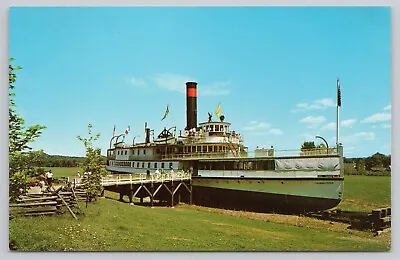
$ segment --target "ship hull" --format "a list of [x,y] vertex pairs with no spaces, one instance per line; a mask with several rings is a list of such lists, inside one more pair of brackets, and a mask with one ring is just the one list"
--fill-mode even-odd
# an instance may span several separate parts
[[289,213],[300,212],[313,212],[325,210],[333,208],[340,203],[343,186],[343,180],[289,179],[264,179],[214,178],[194,177],[192,182],[193,190],[193,203],[198,205],[239,210],[247,210],[261,212],[285,212]]

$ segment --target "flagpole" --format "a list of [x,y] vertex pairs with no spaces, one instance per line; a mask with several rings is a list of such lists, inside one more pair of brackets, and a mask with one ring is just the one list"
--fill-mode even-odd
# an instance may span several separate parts
[[337,98],[336,115],[336,146],[338,150],[339,148],[339,108],[341,105],[341,97],[340,82],[338,77],[337,80]]
[[338,148],[339,144],[339,107],[337,104],[336,109],[336,145]]

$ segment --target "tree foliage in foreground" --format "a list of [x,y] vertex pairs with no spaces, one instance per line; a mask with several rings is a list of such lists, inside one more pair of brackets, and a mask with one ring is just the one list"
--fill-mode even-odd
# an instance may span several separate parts
[[83,186],[89,196],[96,198],[96,196],[102,190],[101,181],[102,176],[106,175],[106,171],[102,165],[103,159],[100,148],[95,148],[92,143],[97,140],[100,136],[100,132],[95,135],[92,132],[92,127],[93,127],[90,123],[88,126],[88,137],[84,138],[80,136],[77,136],[78,140],[84,144],[86,151],[86,156],[84,162],[82,166],[84,172],[88,172],[92,173],[83,182]]
[[35,167],[40,161],[42,151],[34,152],[29,152],[32,148],[28,145],[41,135],[42,131],[46,127],[38,124],[32,126],[26,127],[23,118],[16,112],[16,104],[14,99],[15,95],[15,84],[17,77],[16,71],[23,69],[19,66],[14,66],[11,64],[14,59],[10,57],[9,72],[9,198],[11,201],[16,199],[20,195],[26,193],[26,186],[29,177],[38,175],[41,172]]

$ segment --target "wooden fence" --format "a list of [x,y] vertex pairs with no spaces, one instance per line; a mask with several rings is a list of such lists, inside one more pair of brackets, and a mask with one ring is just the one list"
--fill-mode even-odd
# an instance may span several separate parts
[[64,191],[60,190],[62,189],[54,190],[53,188],[53,192],[33,194],[28,194],[20,197],[15,203],[9,204],[9,216],[29,216],[52,215],[60,214],[64,213],[66,208],[76,220],[77,218],[73,210],[81,212],[77,201],[86,201],[87,197],[86,192],[81,190],[75,190],[71,188]]

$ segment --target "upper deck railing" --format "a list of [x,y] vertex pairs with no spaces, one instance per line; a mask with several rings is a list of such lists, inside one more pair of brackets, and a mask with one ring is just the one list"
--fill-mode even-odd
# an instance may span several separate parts
[[270,158],[279,157],[313,157],[313,156],[317,157],[326,156],[339,155],[337,148],[315,148],[317,149],[299,150],[300,149],[292,150],[286,150],[262,149],[254,151],[248,152],[241,152],[236,156],[232,151],[212,152],[197,152],[193,153],[177,154],[163,155],[162,158],[164,160],[174,160],[179,159],[183,160],[204,159],[213,159],[226,158],[224,159],[233,158],[259,158],[272,157]]

